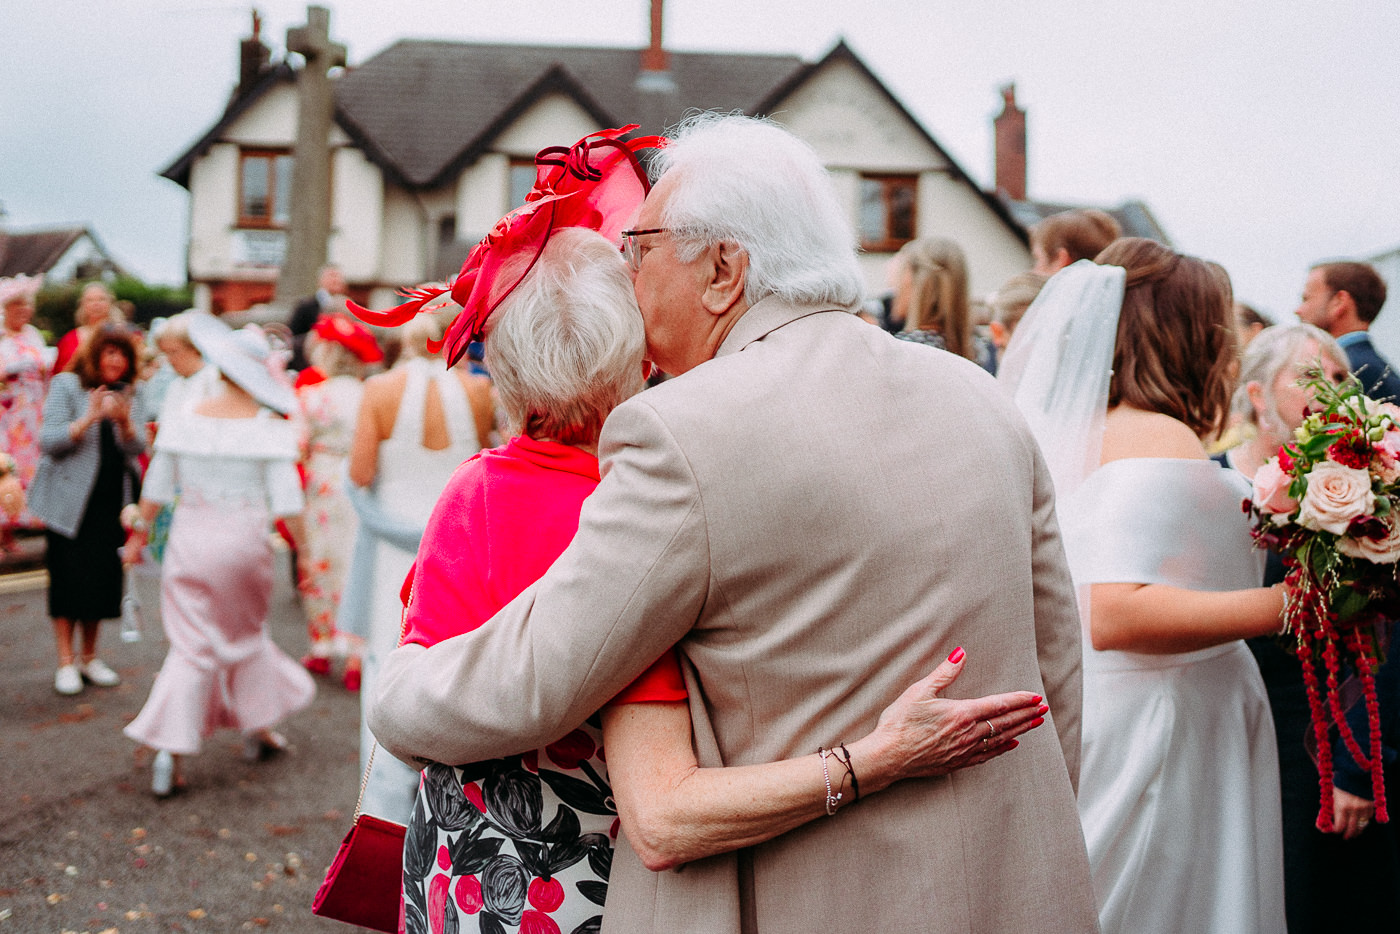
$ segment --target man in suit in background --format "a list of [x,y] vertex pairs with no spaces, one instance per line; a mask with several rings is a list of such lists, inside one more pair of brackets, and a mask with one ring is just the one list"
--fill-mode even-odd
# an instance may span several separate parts
[[[465,763],[538,748],[571,731],[675,644],[687,684],[696,758],[701,768],[758,764],[805,755],[873,730],[881,710],[960,645],[969,659],[952,692],[964,699],[1019,689],[1045,695],[1052,723],[1022,736],[1019,748],[970,769],[896,784],[765,843],[687,863],[681,871],[649,872],[622,835],[613,861],[603,929],[621,932],[841,932],[1094,931],[1098,922],[1073,789],[1078,774],[1081,672],[1080,624],[1054,513],[1050,477],[1029,431],[990,375],[955,355],[895,339],[855,318],[863,287],[846,210],[814,152],[776,124],[707,114],[687,124],[657,158],[661,174],[624,241],[652,362],[674,377],[618,406],[598,442],[603,479],[584,506],[576,539],[544,577],[478,630],[432,646],[404,645],[387,660],[370,725],[384,746],[400,758]],[[973,720],[961,732],[987,738],[986,725]]]
[[1372,266],[1360,262],[1338,261],[1317,264],[1311,268],[1304,286],[1301,303],[1294,313],[1301,321],[1321,328],[1331,334],[1345,350],[1352,373],[1360,379],[1367,394],[1379,400],[1400,401],[1400,378],[1372,344],[1368,331],[1386,301],[1386,284]]
[[336,265],[326,265],[319,271],[318,286],[316,293],[298,302],[294,308],[288,323],[293,339],[293,359],[289,364],[293,370],[304,370],[308,364],[304,352],[304,345],[308,335],[322,314],[339,312],[345,314],[347,285],[342,271]]

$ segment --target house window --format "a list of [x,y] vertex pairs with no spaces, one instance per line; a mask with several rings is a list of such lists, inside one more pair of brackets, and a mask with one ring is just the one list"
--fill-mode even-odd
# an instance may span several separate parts
[[292,156],[285,151],[244,149],[240,156],[239,214],[238,225],[243,227],[281,228],[288,224],[290,213],[292,173]]
[[509,167],[510,201],[509,209],[513,210],[524,205],[528,194],[532,189],[537,177],[537,169],[535,161],[531,159],[512,158]]
[[882,175],[866,174],[861,176],[859,230],[862,248],[874,252],[893,252],[915,237],[916,223],[917,175]]

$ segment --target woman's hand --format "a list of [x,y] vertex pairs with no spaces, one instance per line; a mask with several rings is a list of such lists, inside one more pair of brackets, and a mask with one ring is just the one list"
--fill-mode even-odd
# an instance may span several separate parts
[[1017,737],[1041,725],[1049,708],[1041,696],[1028,692],[1012,692],[965,700],[944,699],[938,695],[955,681],[967,660],[960,648],[925,678],[910,687],[882,713],[875,731],[850,746],[851,755],[863,786],[875,791],[903,778],[938,776],[980,764],[1014,749],[1018,744]]
[[1364,831],[1374,816],[1374,802],[1349,793],[1335,786],[1333,790],[1334,802],[1334,833],[1341,835],[1346,840],[1353,840]]
[[147,539],[147,535],[143,532],[131,531],[120,551],[120,556],[123,566],[133,566],[141,564],[143,560],[142,552]]

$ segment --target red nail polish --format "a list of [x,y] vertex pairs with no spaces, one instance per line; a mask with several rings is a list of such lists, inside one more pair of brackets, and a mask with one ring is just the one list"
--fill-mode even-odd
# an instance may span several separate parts
[[1045,722],[1043,717],[1038,717],[1029,724],[1032,729],[1041,725]]
[[948,657],[948,661],[955,664],[961,662],[965,655],[964,650],[960,647],[956,647]]
[[1034,695],[1032,699],[1032,703],[1040,703],[1043,699],[1043,697],[1039,695]]
[[1047,714],[1049,709],[1048,705],[1042,704],[1037,708],[1037,713],[1041,715]]

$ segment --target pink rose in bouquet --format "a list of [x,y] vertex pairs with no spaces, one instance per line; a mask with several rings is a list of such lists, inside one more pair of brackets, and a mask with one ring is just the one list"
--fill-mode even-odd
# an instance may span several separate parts
[[1253,483],[1253,502],[1262,511],[1272,514],[1275,524],[1283,524],[1299,505],[1288,493],[1294,479],[1280,467],[1279,462],[1275,459],[1263,465],[1256,471]]
[[1372,490],[1372,479],[1368,470],[1344,466],[1330,460],[1324,460],[1303,476],[1308,486],[1300,504],[1298,523],[1307,529],[1327,531],[1339,536],[1345,536],[1353,519],[1369,515],[1375,507],[1375,496]]

